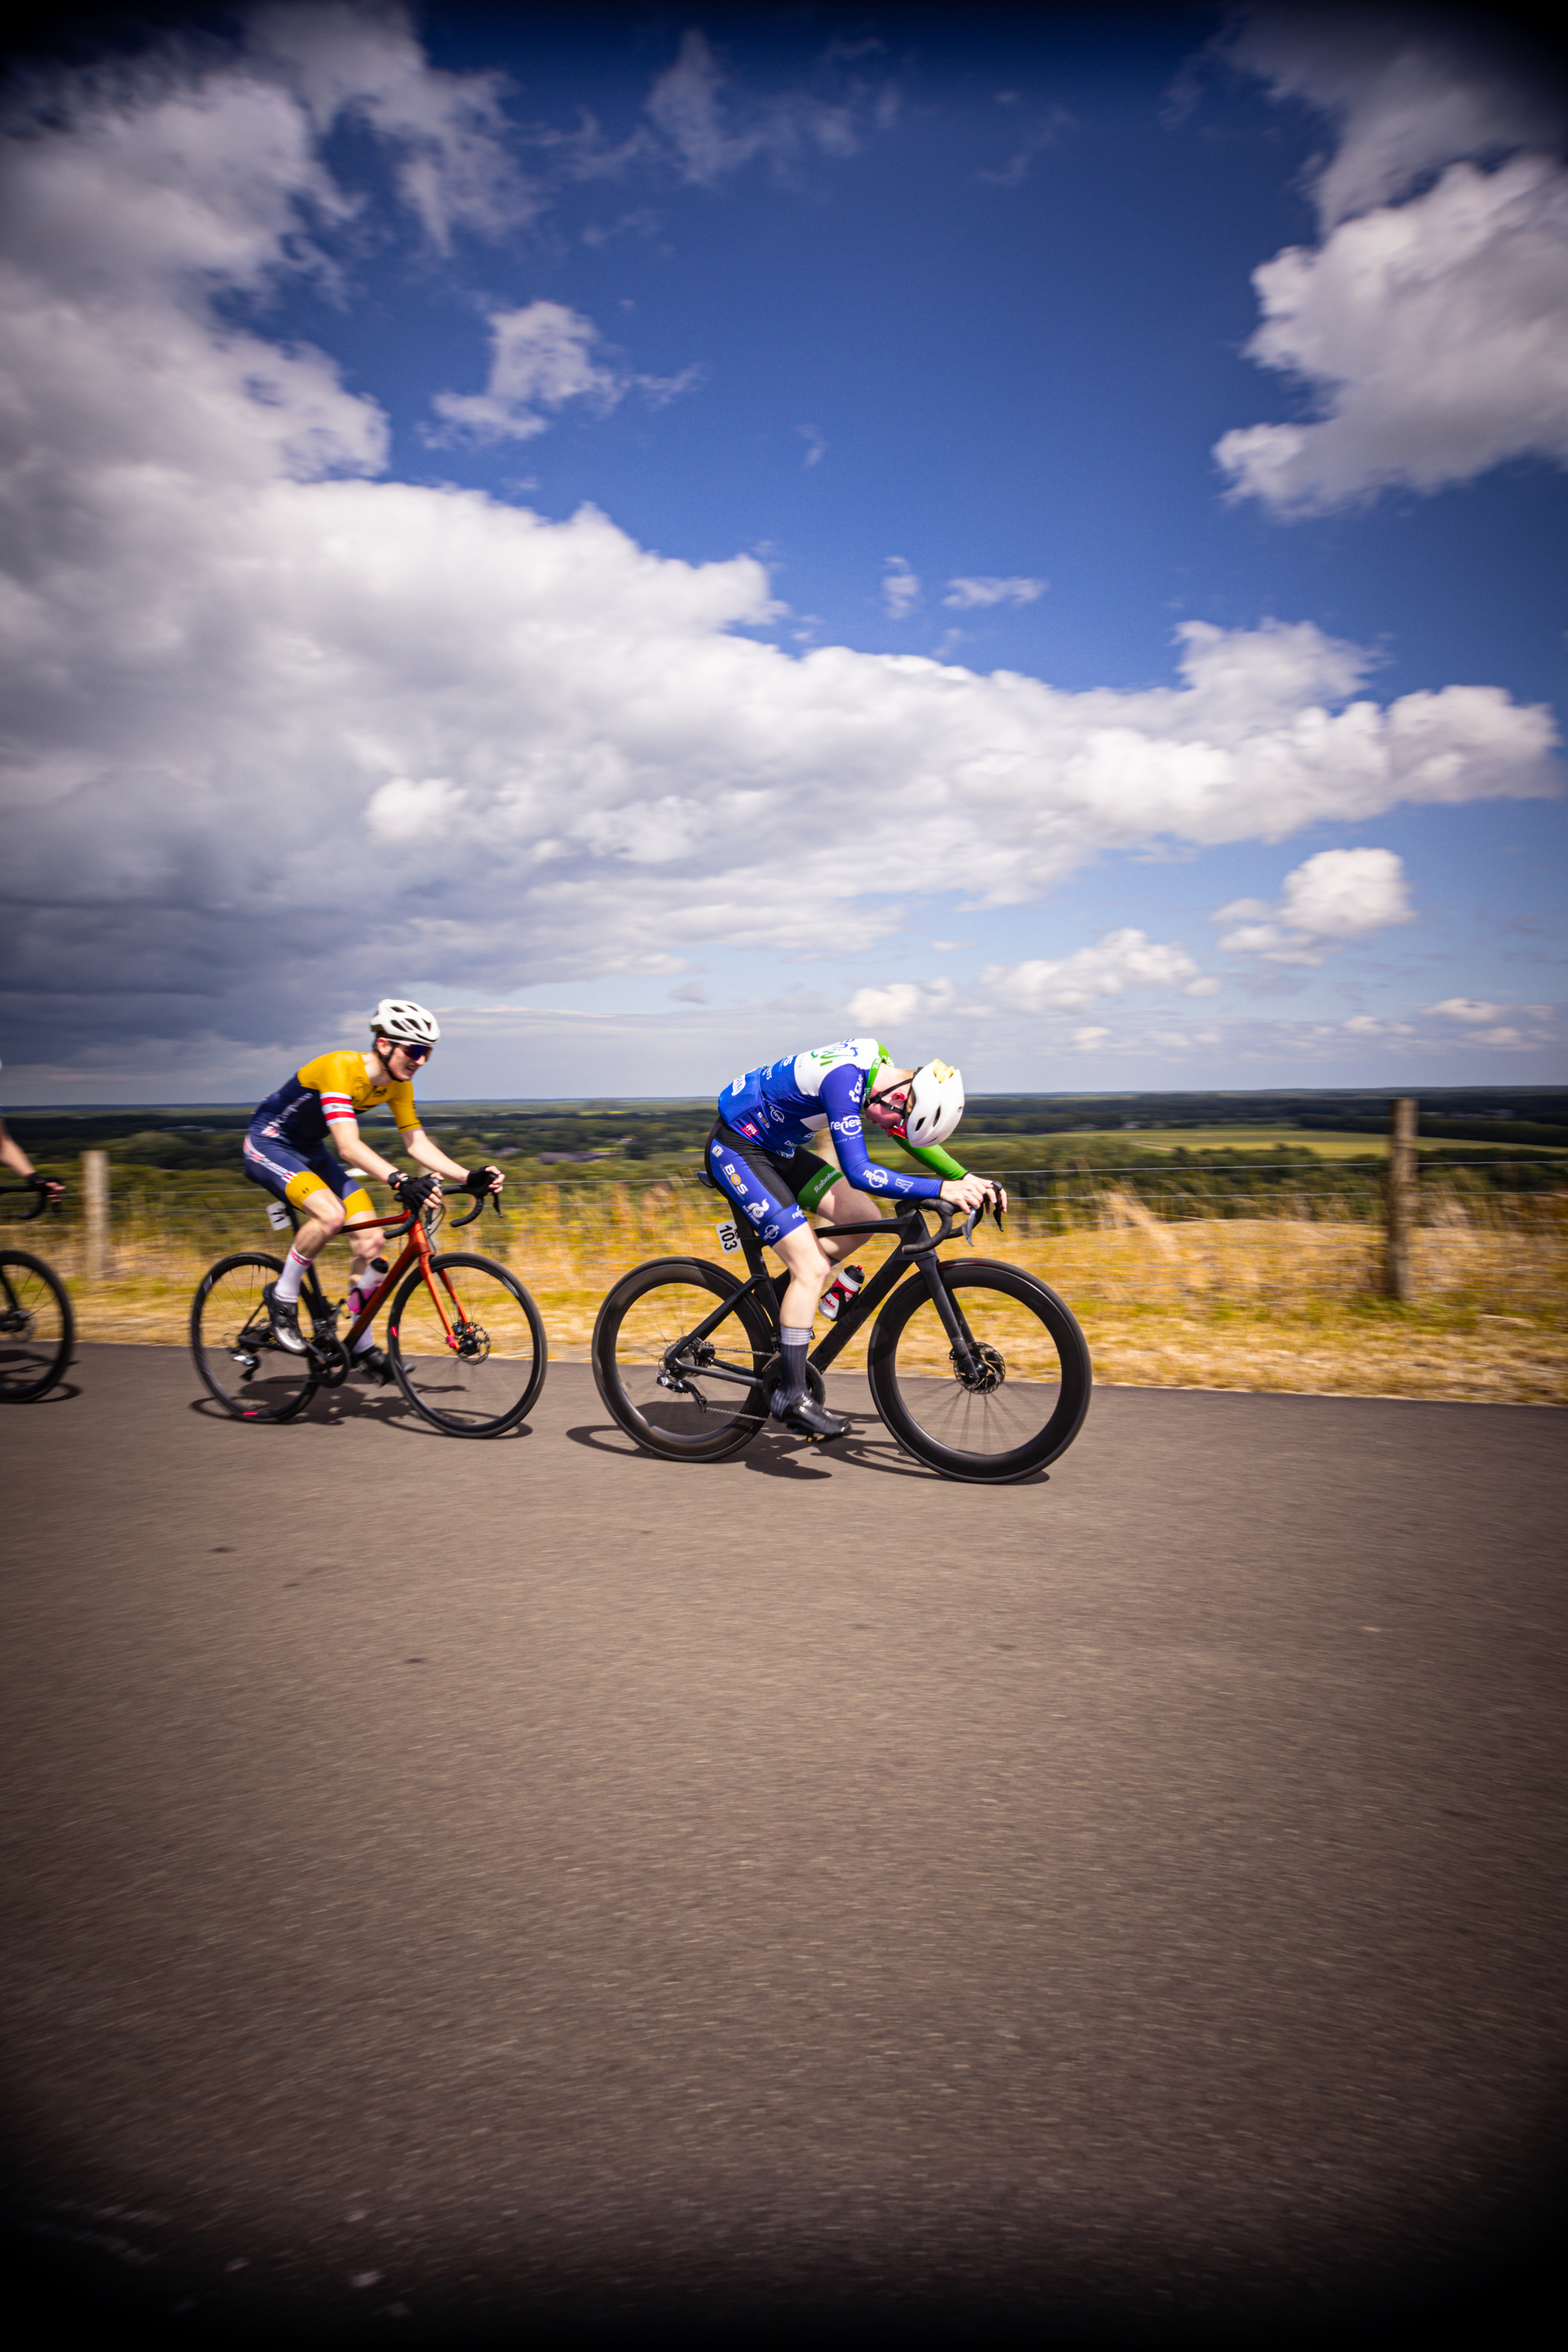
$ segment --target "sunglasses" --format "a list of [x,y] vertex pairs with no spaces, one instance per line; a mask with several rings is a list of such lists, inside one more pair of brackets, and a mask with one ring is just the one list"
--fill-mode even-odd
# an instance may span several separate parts
[[399,1047],[408,1058],[417,1064],[426,1061],[434,1049],[429,1044],[414,1044],[402,1040],[394,1040],[394,1044]]

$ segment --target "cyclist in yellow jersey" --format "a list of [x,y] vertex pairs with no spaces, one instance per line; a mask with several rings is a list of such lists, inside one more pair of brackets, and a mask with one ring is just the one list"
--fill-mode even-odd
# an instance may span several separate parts
[[[466,1170],[445,1154],[421,1129],[411,1081],[439,1039],[439,1024],[426,1009],[407,1000],[384,999],[372,1018],[373,1050],[324,1053],[307,1064],[258,1107],[244,1141],[245,1166],[247,1176],[303,1213],[307,1220],[296,1234],[281,1275],[267,1294],[274,1334],[281,1347],[296,1354],[306,1351],[297,1316],[300,1284],[310,1264],[345,1223],[374,1216],[374,1202],[353,1176],[358,1171],[391,1187],[403,1212],[422,1209],[447,1178],[479,1197],[500,1189],[504,1175],[491,1165]],[[371,1228],[350,1234],[353,1277],[348,1303],[353,1318],[374,1297],[387,1269],[377,1255],[379,1229]],[[384,1105],[392,1110],[405,1150],[429,1173],[408,1178],[364,1140],[357,1126],[360,1114]],[[355,1366],[384,1381],[390,1369],[367,1333],[355,1351]]]

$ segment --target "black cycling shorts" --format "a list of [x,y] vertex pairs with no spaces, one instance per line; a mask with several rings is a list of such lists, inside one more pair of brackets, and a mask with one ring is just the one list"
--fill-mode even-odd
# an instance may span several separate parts
[[721,1119],[712,1131],[708,1150],[708,1167],[717,1185],[739,1213],[748,1217],[763,1244],[775,1244],[783,1235],[805,1224],[805,1211],[817,1209],[824,1195],[842,1178],[838,1167],[801,1148],[777,1154],[742,1136]]

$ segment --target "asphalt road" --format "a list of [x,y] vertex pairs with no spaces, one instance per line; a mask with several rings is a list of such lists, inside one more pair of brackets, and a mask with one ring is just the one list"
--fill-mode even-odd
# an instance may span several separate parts
[[772,1435],[730,1465],[666,1465],[637,1456],[606,1422],[584,1366],[554,1366],[530,1429],[488,1444],[426,1434],[384,1396],[347,1391],[284,1430],[219,1419],[177,1351],[88,1347],[58,1400],[5,1412],[4,2074],[15,2241],[55,2284],[164,2341],[429,2340],[666,2323],[1002,2326],[1061,2341],[1342,2341],[1352,2321],[1500,2312],[1545,2263],[1559,2211],[1568,2057],[1567,1416],[1546,1411],[1267,1396],[1106,1391],[1049,1479],[992,1491],[943,1484],[899,1456],[878,1423],[826,1456]]

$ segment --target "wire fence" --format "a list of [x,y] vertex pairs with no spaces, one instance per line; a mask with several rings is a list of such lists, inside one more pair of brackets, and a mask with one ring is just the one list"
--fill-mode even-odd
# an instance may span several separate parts
[[[1382,1290],[1387,1194],[1377,1168],[1260,1158],[1256,1168],[1231,1161],[996,1171],[1012,1199],[1005,1237],[981,1227],[979,1247],[1034,1265],[1079,1307],[1145,1305],[1202,1312],[1226,1306],[1287,1306],[1373,1298]],[[1561,1166],[1431,1160],[1421,1167],[1412,1256],[1413,1294],[1418,1300],[1480,1312],[1568,1318],[1568,1190]],[[501,1220],[488,1213],[450,1246],[477,1248],[512,1265],[529,1285],[572,1297],[576,1319],[619,1274],[646,1256],[677,1251],[714,1256],[723,1204],[689,1171],[635,1181],[595,1171],[548,1182],[514,1169]],[[81,1187],[72,1187],[63,1213],[5,1237],[43,1251],[79,1288],[192,1287],[205,1266],[228,1251],[284,1246],[267,1221],[268,1197],[243,1179],[220,1174],[159,1180],[143,1168],[111,1167],[107,1253],[100,1283],[89,1285]]]

